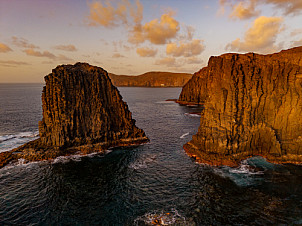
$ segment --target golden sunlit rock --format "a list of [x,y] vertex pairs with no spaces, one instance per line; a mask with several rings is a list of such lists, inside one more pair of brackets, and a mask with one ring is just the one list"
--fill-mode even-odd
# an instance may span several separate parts
[[193,75],[192,79],[184,86],[178,101],[182,103],[193,103],[204,104],[205,108],[201,115],[201,120],[198,132],[184,147],[187,153],[198,161],[214,165],[223,165],[236,166],[241,160],[257,155],[265,157],[268,161],[279,163],[302,163],[302,87],[301,75],[302,71],[302,46],[274,54],[266,55],[260,55],[252,53],[244,54],[224,54],[220,56],[210,58],[208,66]]

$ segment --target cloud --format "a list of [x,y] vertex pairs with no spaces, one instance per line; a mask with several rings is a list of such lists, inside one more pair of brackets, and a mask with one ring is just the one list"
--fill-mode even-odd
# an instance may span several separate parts
[[302,34],[302,27],[301,29],[297,29],[293,30],[290,34],[292,36],[294,36]]
[[22,48],[26,48],[31,49],[39,48],[39,47],[35,45],[28,42],[29,41],[23,38],[19,38],[15,36],[13,36],[12,39],[12,43],[17,46]]
[[3,43],[0,43],[0,53],[5,53],[11,51],[13,50],[10,48],[10,47]]
[[297,41],[292,41],[292,46],[297,47],[298,46],[302,46],[302,39]]
[[181,57],[179,56],[189,57],[199,55],[205,48],[205,46],[203,44],[203,40],[197,39],[195,39],[188,43],[180,43],[180,45],[178,45],[175,43],[168,43],[166,47],[166,53],[167,55],[171,55],[175,57]]
[[260,13],[261,12],[255,9],[256,5],[256,1],[250,1],[248,5],[246,4],[242,1],[241,0],[238,4],[234,5],[233,6],[231,15],[230,13],[230,18],[235,19],[247,19],[258,16]]
[[70,52],[77,51],[77,48],[73,45],[69,44],[71,45],[60,45],[54,46],[54,49],[66,51],[72,51]]
[[186,59],[186,63],[189,64],[203,64],[203,60],[200,59],[195,56],[191,57],[190,57]]
[[136,52],[138,52],[136,53],[142,57],[153,57],[157,54],[157,50],[156,50],[149,48],[137,48]]
[[[283,10],[284,14],[287,15],[291,14],[295,14],[300,13],[298,12],[302,10],[302,1],[300,0],[264,0],[267,4],[271,4],[280,9]],[[258,1],[259,3],[262,1]],[[249,0],[252,1],[254,0]]]
[[175,38],[177,34],[180,29],[179,24],[179,22],[173,18],[174,12],[169,12],[167,13],[162,15],[160,19],[155,19],[143,25],[139,24],[136,24],[130,32],[129,38],[128,40],[130,43],[137,44],[145,42],[147,40],[154,44],[166,44],[169,39]]
[[5,60],[0,60],[0,66],[11,67],[13,67],[23,65],[30,65],[29,63],[21,61],[8,60],[4,61]]
[[51,59],[55,59],[56,57],[56,56],[48,51],[40,52],[41,51],[36,51],[33,49],[26,49],[22,52],[24,52],[29,56],[42,57],[46,57]]
[[302,10],[302,1],[300,0],[246,0],[219,0],[220,6],[218,13],[220,15],[224,14],[226,6],[231,8],[231,11],[230,18],[235,19],[249,19],[249,18],[258,16],[260,13],[260,11],[256,10],[256,6],[263,4],[271,5],[277,9],[279,9],[284,12],[283,13],[284,15],[297,14]]
[[60,54],[54,58],[56,59],[54,60],[61,62],[73,62],[74,60],[73,59],[61,54]]
[[116,7],[112,6],[108,0],[104,3],[95,1],[89,5],[90,13],[88,17],[90,26],[100,26],[112,28],[120,25],[121,24],[128,24],[132,21],[135,23],[140,23],[142,19],[143,7],[139,0],[137,0],[135,5],[133,5],[127,0],[123,0],[122,2],[118,3]]
[[121,58],[126,57],[118,53],[115,53],[111,56],[114,58]]
[[164,57],[166,58],[159,59],[155,61],[155,65],[164,65],[169,67],[173,67],[180,66],[176,63],[176,59],[172,57]]
[[277,36],[282,30],[281,26],[283,19],[279,17],[267,17],[261,16],[256,19],[253,24],[252,27],[247,30],[242,41],[238,38],[226,46],[226,50],[240,51],[238,52],[253,51],[270,51],[275,48],[274,44]]
[[66,63],[67,62],[73,62],[74,60],[66,56],[61,54],[57,55],[57,56],[53,54],[48,51],[42,51],[44,52],[36,51],[33,49],[26,49],[22,52],[25,52],[28,56],[43,57],[48,58],[54,61],[62,62]]

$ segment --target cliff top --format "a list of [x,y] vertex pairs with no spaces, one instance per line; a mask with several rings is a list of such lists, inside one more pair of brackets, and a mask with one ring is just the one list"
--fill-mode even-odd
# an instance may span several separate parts
[[236,59],[240,60],[251,59],[255,60],[256,59],[263,60],[263,59],[268,57],[272,59],[273,60],[286,61],[286,62],[290,60],[292,64],[293,63],[302,66],[302,57],[301,59],[302,51],[302,46],[298,47],[295,47],[287,50],[283,50],[279,52],[271,54],[259,54],[251,52],[243,54],[237,53],[226,53],[219,56],[214,56],[210,57],[209,63],[210,65],[211,58],[218,58],[216,57],[227,59],[231,59],[234,57],[239,57]]

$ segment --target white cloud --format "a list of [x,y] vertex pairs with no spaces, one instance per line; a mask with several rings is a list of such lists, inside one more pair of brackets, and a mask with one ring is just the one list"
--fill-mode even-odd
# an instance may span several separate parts
[[157,54],[157,50],[149,48],[137,48],[136,52],[138,52],[136,53],[142,57],[153,57]]
[[188,57],[195,56],[201,54],[205,47],[203,44],[203,40],[195,39],[190,42],[186,43],[181,43],[178,45],[175,43],[171,43],[167,44],[166,49],[166,51],[167,55],[171,55],[175,57],[179,57],[181,56]]
[[159,59],[155,61],[155,65],[162,65],[170,67],[174,67],[179,66],[176,62],[176,59],[172,57],[164,57],[166,58]]
[[66,51],[68,51],[72,52],[77,51],[77,49],[74,45],[68,44],[70,45],[60,45],[54,46],[54,49]]
[[27,48],[32,49],[39,48],[39,47],[35,45],[28,42],[28,40],[24,39],[25,38],[13,36],[12,39],[12,43],[17,46],[23,48]]
[[128,39],[130,43],[137,44],[142,43],[148,40],[149,41],[153,44],[166,44],[170,39],[175,38],[177,34],[180,29],[179,24],[179,22],[173,18],[174,12],[170,12],[162,15],[160,19],[155,19],[143,25],[139,24],[137,24],[130,30],[129,39]]
[[226,47],[226,49],[230,50],[243,52],[248,51],[271,51],[276,48],[275,43],[277,35],[282,31],[281,27],[283,19],[279,17],[267,17],[261,16],[255,20],[251,28],[248,29],[245,34],[243,40],[239,38],[230,43]]

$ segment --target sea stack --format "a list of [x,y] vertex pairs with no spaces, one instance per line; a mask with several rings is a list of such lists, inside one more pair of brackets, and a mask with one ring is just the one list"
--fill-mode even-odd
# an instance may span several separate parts
[[17,158],[24,158],[28,160],[37,160],[50,159],[62,155],[67,155],[80,152],[81,153],[100,152],[112,147],[123,146],[143,143],[149,141],[144,132],[135,126],[135,121],[132,117],[127,105],[123,100],[117,88],[113,86],[107,72],[100,67],[92,66],[86,63],[77,63],[74,65],[61,65],[52,70],[52,73],[45,77],[46,86],[43,87],[42,97],[43,119],[39,123],[39,138],[16,149],[11,152]]
[[287,163],[302,164],[302,158],[302,47],[297,47],[274,54],[262,55],[253,53],[241,54],[230,53],[210,58],[208,66],[195,73],[192,78],[183,88],[178,101],[182,103],[196,103],[204,105],[198,132],[193,136],[191,141],[184,145],[185,151],[199,162],[215,165],[224,165],[235,166],[239,164],[241,160],[254,156],[264,156],[269,162],[280,163]]

